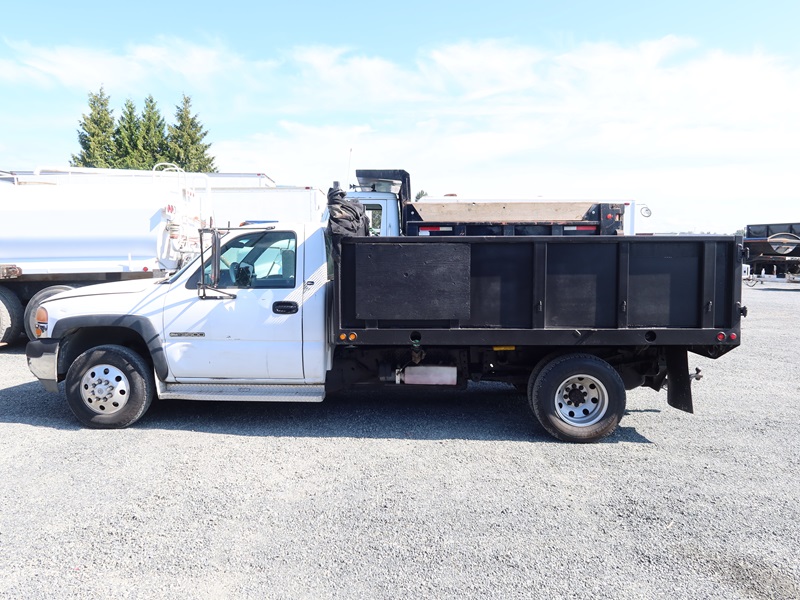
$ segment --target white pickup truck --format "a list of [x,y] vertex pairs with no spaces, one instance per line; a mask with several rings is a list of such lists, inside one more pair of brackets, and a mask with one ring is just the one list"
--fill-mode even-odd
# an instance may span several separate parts
[[83,425],[99,428],[123,428],[139,420],[154,399],[294,401],[319,402],[327,392],[359,386],[466,386],[469,380],[499,380],[525,390],[535,415],[547,431],[564,441],[594,441],[614,430],[625,411],[625,389],[668,387],[668,404],[692,412],[688,352],[716,358],[740,345],[741,239],[730,236],[659,237],[614,236],[354,237],[342,239],[338,261],[334,262],[325,223],[258,223],[226,232],[206,230],[203,254],[169,278],[105,284],[65,292],[44,301],[35,314],[37,339],[27,345],[30,371],[53,393],[64,379],[68,404]]
[[42,351],[29,359],[32,370],[50,391],[57,391],[57,381],[66,375],[69,403],[80,420],[90,426],[122,427],[138,419],[157,393],[160,398],[225,399],[322,400],[326,369],[331,359],[325,324],[325,294],[328,278],[323,224],[299,224],[278,230],[257,225],[231,232],[219,257],[224,269],[214,290],[200,289],[200,264],[196,260],[169,278],[99,285],[78,289],[41,304],[37,317],[40,339],[31,346]]

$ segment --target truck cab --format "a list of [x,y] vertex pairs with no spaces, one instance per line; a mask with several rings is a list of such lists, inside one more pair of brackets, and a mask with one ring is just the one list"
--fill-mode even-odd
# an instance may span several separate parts
[[402,231],[401,217],[402,205],[407,202],[410,188],[409,177],[405,171],[399,170],[357,170],[358,185],[353,185],[347,193],[347,198],[361,203],[364,207],[366,214],[370,220],[370,235],[379,237],[396,236],[401,235]]
[[325,314],[327,279],[326,251],[323,226],[299,223],[294,225],[232,230],[221,241],[220,249],[214,255],[219,257],[218,270],[206,263],[201,273],[199,263],[172,279],[163,313],[164,352],[169,372],[168,383],[205,383],[214,382],[273,384],[323,383],[330,352],[326,342]]

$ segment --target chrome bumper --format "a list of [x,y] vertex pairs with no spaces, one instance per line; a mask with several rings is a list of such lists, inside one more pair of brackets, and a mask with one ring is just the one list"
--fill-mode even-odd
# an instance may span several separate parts
[[32,373],[41,383],[46,391],[58,393],[58,376],[57,367],[59,340],[55,339],[42,339],[29,342],[26,347],[26,355],[29,368]]

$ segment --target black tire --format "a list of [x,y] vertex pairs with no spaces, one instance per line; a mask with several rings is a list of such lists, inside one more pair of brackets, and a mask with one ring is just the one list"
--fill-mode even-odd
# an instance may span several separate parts
[[66,375],[66,394],[69,407],[81,423],[90,428],[107,429],[124,428],[138,421],[145,413],[155,396],[155,385],[152,369],[140,355],[126,347],[115,345],[103,345],[88,350],[79,356],[71,365]]
[[542,358],[534,367],[529,377],[527,385],[524,391],[526,398],[533,398],[533,390],[540,374],[545,367],[556,358],[563,355],[563,352],[553,352]]
[[546,365],[555,358],[563,354],[563,352],[554,352],[547,355],[538,361],[529,376],[527,383],[523,384],[514,384],[516,391],[523,396],[526,400],[531,397],[533,388],[538,377],[541,372]]
[[24,315],[24,325],[25,331],[29,340],[33,340],[37,339],[34,332],[36,327],[36,312],[43,301],[61,292],[73,290],[73,286],[61,285],[56,285],[45,288],[36,293],[29,301],[25,308]]
[[555,358],[542,368],[529,390],[529,403],[535,415],[546,431],[560,440],[571,442],[594,442],[610,434],[618,425],[624,413],[626,404],[626,392],[621,376],[605,361],[590,354],[570,354]]
[[0,286],[0,346],[14,342],[19,338],[23,328],[23,307],[18,297],[12,291],[5,287]]

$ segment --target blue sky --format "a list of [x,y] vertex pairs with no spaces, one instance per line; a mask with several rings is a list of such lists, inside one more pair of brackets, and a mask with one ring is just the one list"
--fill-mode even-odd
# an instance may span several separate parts
[[413,190],[497,199],[548,198],[633,199],[652,208],[653,217],[636,221],[640,231],[694,231],[731,232],[752,222],[800,221],[800,22],[800,1],[635,3],[630,1],[424,2],[413,0],[402,3],[348,2],[180,3],[139,2],[134,6],[101,2],[37,2],[35,11],[19,2],[4,8],[0,32],[0,169],[29,169],[43,165],[65,165],[78,148],[76,131],[89,94],[103,85],[118,116],[126,97],[140,106],[151,93],[169,121],[183,93],[189,94],[205,128],[220,170],[265,172],[279,183],[327,187],[332,180],[352,181],[355,168],[404,168],[411,173]]

